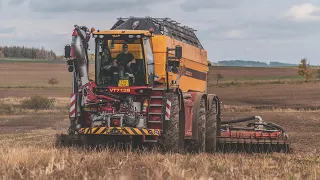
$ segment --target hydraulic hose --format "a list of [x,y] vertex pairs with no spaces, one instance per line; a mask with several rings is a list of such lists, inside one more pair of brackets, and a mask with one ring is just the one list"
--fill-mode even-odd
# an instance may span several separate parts
[[248,117],[242,118],[239,119],[226,121],[222,121],[221,124],[230,124],[244,122],[257,119],[262,120],[261,117],[257,116],[252,116]]

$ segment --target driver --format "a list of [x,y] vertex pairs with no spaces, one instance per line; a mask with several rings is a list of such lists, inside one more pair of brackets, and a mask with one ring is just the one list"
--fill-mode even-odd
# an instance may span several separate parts
[[131,64],[135,64],[136,62],[132,53],[128,52],[128,46],[127,44],[123,44],[123,52],[119,53],[116,57],[115,60],[118,64],[119,65],[123,66],[125,71],[131,73],[133,73],[129,71],[131,71]]

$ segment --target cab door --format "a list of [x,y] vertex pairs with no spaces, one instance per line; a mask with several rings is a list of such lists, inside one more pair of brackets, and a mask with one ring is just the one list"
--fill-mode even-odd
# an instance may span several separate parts
[[150,38],[146,37],[143,38],[144,52],[145,57],[146,71],[146,82],[148,85],[152,85],[154,81],[154,56],[150,41]]

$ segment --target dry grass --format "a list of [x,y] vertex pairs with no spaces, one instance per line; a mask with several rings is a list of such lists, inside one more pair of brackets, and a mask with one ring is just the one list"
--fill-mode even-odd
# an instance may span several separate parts
[[5,114],[13,115],[22,114],[43,113],[47,113],[60,111],[64,112],[64,111],[68,110],[69,106],[68,105],[69,99],[67,98],[47,98],[40,96],[33,96],[30,98],[25,98],[9,97],[0,99],[0,115],[7,115]]
[[[189,154],[163,154],[156,152],[146,152],[142,153],[106,150],[101,152],[95,151],[87,151],[79,149],[66,149],[54,147],[54,135],[65,131],[68,124],[67,115],[57,112],[50,114],[43,112],[42,113],[26,115],[4,116],[0,117],[0,127],[6,127],[5,130],[11,130],[0,134],[0,163],[0,178],[5,179],[157,179],[277,179],[319,179],[320,166],[319,141],[320,134],[317,129],[319,112],[313,112],[309,114],[298,112],[287,112],[280,117],[278,113],[270,112],[265,112],[262,116],[273,120],[273,122],[283,125],[287,130],[294,144],[294,154],[219,154],[199,154],[195,155]],[[255,111],[249,114],[243,113],[225,113],[224,118],[249,116],[255,114]],[[291,119],[296,116],[298,119]]]
[[4,145],[0,149],[0,163],[0,172],[3,179],[151,179],[155,180],[160,179],[319,179],[320,175],[320,158],[319,154],[295,154],[291,155],[277,154],[268,155],[224,154],[201,154],[197,155],[165,154],[161,154],[154,152],[137,153],[129,152],[119,152],[107,150],[101,152],[89,151],[90,152],[67,149],[58,149],[50,147],[19,146],[13,147],[9,144],[1,144]]

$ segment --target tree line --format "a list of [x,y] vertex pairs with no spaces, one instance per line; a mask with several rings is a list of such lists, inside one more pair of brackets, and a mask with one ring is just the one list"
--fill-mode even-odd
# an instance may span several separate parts
[[55,60],[57,60],[57,55],[51,50],[45,50],[45,48],[43,46],[40,50],[40,48],[30,48],[22,46],[9,46],[11,47],[5,46],[0,46],[0,58],[7,57],[21,58],[36,59]]
[[270,62],[270,64],[266,63],[267,62],[254,61],[236,60],[226,60],[224,61],[218,61],[218,63],[217,64],[221,66],[236,66],[253,67],[265,67],[282,66],[296,66],[297,64],[284,63],[278,62]]

